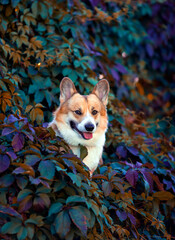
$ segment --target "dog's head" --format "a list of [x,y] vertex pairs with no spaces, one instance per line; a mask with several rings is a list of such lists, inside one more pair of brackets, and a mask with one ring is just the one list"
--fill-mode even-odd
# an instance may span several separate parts
[[[94,88],[91,94],[87,95],[80,95],[77,91],[73,82],[69,78],[65,77],[61,82],[60,87],[60,106],[55,113],[55,122],[62,136],[65,138],[66,134],[69,133],[69,138],[73,137],[72,141],[82,143],[89,141],[93,141],[100,134],[104,133],[107,128],[107,118],[106,107],[108,99],[109,87],[108,81],[104,79],[99,81]],[[64,139],[69,143],[68,139]]]

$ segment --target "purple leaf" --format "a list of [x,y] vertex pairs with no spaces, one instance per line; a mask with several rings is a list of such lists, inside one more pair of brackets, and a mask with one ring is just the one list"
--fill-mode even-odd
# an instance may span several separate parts
[[140,168],[143,164],[139,162],[136,162],[135,166],[136,168]]
[[135,135],[147,136],[146,135],[144,132],[138,131],[134,133],[136,134]]
[[7,215],[15,217],[20,218],[22,219],[21,215],[15,210],[13,208],[1,205],[0,206],[0,213],[7,214]]
[[159,68],[160,67],[160,63],[157,59],[153,59],[152,64],[152,68],[155,70]]
[[94,7],[95,7],[99,4],[100,0],[90,0],[91,5]]
[[15,131],[15,129],[13,128],[4,128],[2,131],[2,136],[5,136]]
[[41,125],[45,128],[47,128],[49,123],[45,122]]
[[29,178],[31,183],[35,185],[37,185],[41,183],[41,180],[38,178],[34,178],[30,176]]
[[10,151],[6,153],[9,157],[10,156],[11,159],[14,160],[17,158],[17,155],[13,152]]
[[116,213],[120,220],[121,222],[122,220],[122,222],[126,220],[127,216],[127,213],[123,211],[122,212],[118,210],[117,209]]
[[111,73],[117,85],[119,83],[120,77],[118,73],[116,73],[118,72],[113,69],[111,69]]
[[136,219],[132,214],[128,213],[128,216],[130,220],[133,225],[136,225]]
[[77,174],[76,169],[73,163],[69,160],[65,158],[63,158],[65,163],[68,167],[72,169],[73,173],[76,174],[76,172]]
[[47,181],[41,180],[41,182],[45,187],[50,189],[50,185],[46,182]]
[[129,170],[128,170],[125,176],[129,183],[133,186],[135,186],[137,182],[138,176],[138,174],[137,170],[131,169]]
[[0,173],[5,172],[3,171],[7,170],[10,165],[10,158],[6,155],[0,155]]
[[12,142],[12,146],[13,146],[15,152],[16,152],[22,149],[24,145],[24,135],[21,133],[17,133],[13,138]]
[[12,173],[16,174],[20,174],[25,172],[26,170],[23,168],[19,167],[15,169]]
[[147,44],[146,47],[147,52],[150,57],[152,57],[154,54],[154,50],[152,46],[153,45]]
[[118,63],[115,65],[115,66],[120,73],[126,74],[128,72],[122,64]]
[[24,200],[21,201],[19,205],[19,212],[25,212],[31,208],[32,206],[32,195],[29,195],[25,197]]
[[18,121],[18,117],[17,119],[14,115],[10,115],[8,118],[8,123],[12,123]]
[[4,145],[0,145],[0,149],[2,150],[3,153],[6,149],[6,147]]
[[172,182],[168,181],[165,179],[164,178],[163,183],[167,185],[166,190],[172,189],[171,188],[172,186]]
[[128,147],[126,148],[130,151],[129,152],[136,156],[140,155],[139,154],[139,151],[134,147]]
[[172,157],[174,156],[170,153],[168,153],[168,156],[172,159],[170,160],[175,161],[175,157]]
[[123,146],[118,146],[116,150],[116,151],[119,156],[119,157],[126,158],[127,154],[127,151],[125,147]]
[[43,193],[39,194],[38,193],[37,198],[36,196],[33,203],[35,210],[40,211],[46,207],[49,207],[50,203],[50,199],[48,195]]
[[28,124],[29,129],[32,133],[34,136],[35,132],[35,131],[32,125],[30,124]]

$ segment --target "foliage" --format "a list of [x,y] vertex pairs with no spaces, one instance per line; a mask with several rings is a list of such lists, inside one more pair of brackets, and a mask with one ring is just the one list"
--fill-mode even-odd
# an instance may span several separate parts
[[[135,1],[81,1],[38,1],[2,0],[0,7],[1,12],[0,39],[0,111],[1,130],[0,142],[0,238],[5,239],[114,239],[171,239],[175,234],[173,227],[175,223],[175,177],[174,173],[175,159],[174,121],[171,117],[174,112],[174,40],[174,16],[175,3],[170,0]],[[47,122],[51,120],[51,114],[59,103],[59,83],[63,76],[68,76],[73,80],[78,90],[88,93],[97,82],[97,75],[101,78],[103,74],[110,82],[111,90],[108,108],[109,116],[109,127],[105,149],[103,166],[99,167],[91,179],[87,167],[83,165],[82,161],[71,153],[68,145],[61,139],[55,136],[52,129],[47,129]]]

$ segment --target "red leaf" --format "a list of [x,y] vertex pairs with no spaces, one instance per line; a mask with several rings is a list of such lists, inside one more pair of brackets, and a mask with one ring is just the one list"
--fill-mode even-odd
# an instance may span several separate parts
[[151,172],[151,175],[158,188],[160,191],[164,191],[164,189],[163,185],[160,181],[158,177],[159,176],[153,175]]

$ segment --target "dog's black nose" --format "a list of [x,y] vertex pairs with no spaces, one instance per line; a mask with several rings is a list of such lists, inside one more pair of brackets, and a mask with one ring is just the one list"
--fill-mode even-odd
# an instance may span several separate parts
[[86,130],[91,132],[92,130],[93,132],[94,126],[92,123],[87,123],[85,126],[85,128]]

